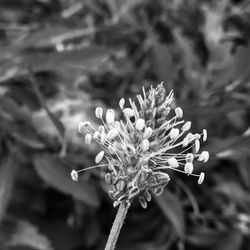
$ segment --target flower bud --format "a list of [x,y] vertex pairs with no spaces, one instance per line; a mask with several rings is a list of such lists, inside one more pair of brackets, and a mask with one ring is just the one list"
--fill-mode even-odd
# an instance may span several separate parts
[[208,151],[203,151],[200,155],[198,159],[198,161],[203,161],[204,163],[208,161],[209,157],[209,155]]
[[170,181],[170,177],[167,173],[161,172],[158,176],[157,174],[157,178],[159,181],[163,181],[168,183]]
[[113,124],[115,119],[115,114],[113,109],[108,109],[106,113],[106,120],[107,124]]
[[125,195],[120,196],[118,199],[118,201],[125,201],[128,197],[129,196],[125,194]]
[[207,130],[205,129],[203,129],[203,141],[204,143],[207,139]]
[[110,173],[106,173],[108,174],[105,174],[105,180],[108,185],[111,185],[112,183],[112,177]]
[[201,172],[198,180],[198,184],[202,184],[202,183],[204,180],[205,175],[204,172]]
[[101,119],[103,115],[103,109],[101,107],[97,107],[95,111],[95,114],[97,118]]
[[147,201],[151,201],[152,197],[150,193],[146,190],[143,194],[144,196]]
[[115,201],[114,200],[113,205],[114,208],[118,206],[118,204],[119,206],[121,202],[119,201]]
[[118,183],[116,185],[117,190],[119,191],[123,191],[125,188],[126,184],[124,180],[122,180],[118,181]]
[[121,98],[119,102],[119,105],[122,110],[124,109],[125,99],[123,98]]
[[92,135],[88,133],[85,135],[85,144],[89,145],[90,144],[91,144],[92,139]]
[[95,159],[96,164],[100,163],[104,156],[104,151],[99,152],[96,156]]
[[109,189],[108,195],[109,193],[109,197],[113,200],[114,200],[114,191],[110,190]]
[[193,163],[189,162],[188,161],[185,165],[184,170],[187,175],[188,175],[192,174],[193,170]]
[[179,129],[177,128],[172,128],[170,131],[169,135],[171,140],[174,140],[178,138],[179,134]]
[[145,210],[147,207],[147,203],[146,199],[142,196],[141,196],[137,199],[139,199],[139,203]]
[[147,127],[144,132],[143,137],[145,139],[146,139],[150,138],[153,132],[152,128],[151,127]]
[[145,120],[140,118],[136,121],[136,123],[135,128],[140,131],[143,130],[143,129],[145,125]]
[[175,108],[175,113],[177,118],[182,118],[183,116],[183,112],[181,108],[179,107],[177,108]]
[[148,150],[149,148],[149,143],[148,139],[143,139],[141,143],[141,148],[143,152],[144,150],[144,152]]
[[178,168],[179,166],[179,164],[177,160],[173,157],[172,157],[167,160],[167,161],[170,167],[174,168]]
[[164,189],[162,186],[161,186],[154,188],[154,194],[157,196],[159,196],[163,193]]
[[71,177],[73,181],[77,182],[78,180],[78,175],[77,171],[73,170],[71,172]]
[[190,130],[191,126],[191,122],[190,121],[186,122],[182,127],[182,130],[185,131],[186,131]]
[[125,116],[127,117],[131,117],[134,116],[134,110],[130,108],[125,108],[123,111]]
[[139,194],[140,190],[140,188],[136,186],[132,188],[129,192],[129,198],[132,198],[138,194]]

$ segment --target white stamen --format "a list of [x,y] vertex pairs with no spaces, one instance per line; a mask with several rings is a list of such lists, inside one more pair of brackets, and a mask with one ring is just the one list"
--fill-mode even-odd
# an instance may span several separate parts
[[143,130],[143,129],[145,125],[145,120],[140,118],[136,121],[136,123],[135,128],[140,131]]
[[145,139],[146,139],[150,138],[153,132],[152,128],[151,127],[147,127],[144,132],[143,137]]
[[192,174],[193,170],[193,163],[189,162],[188,161],[185,165],[184,169],[185,173],[189,174],[188,175]]
[[101,134],[97,131],[95,131],[93,135],[93,139],[96,139],[94,140],[98,139],[98,138],[100,135]]
[[175,140],[179,135],[179,129],[177,128],[172,128],[169,134],[170,138],[170,139]]
[[100,125],[98,128],[98,131],[100,134],[105,133],[105,129],[104,126]]
[[149,148],[149,143],[148,139],[143,139],[141,143],[141,148],[144,152],[148,150]]
[[78,132],[81,133],[82,133],[82,128],[84,128],[90,125],[90,122],[80,122],[78,126]]
[[113,124],[115,119],[115,114],[113,109],[108,109],[106,113],[106,120],[107,124]]
[[209,157],[209,155],[208,151],[203,151],[200,155],[198,159],[198,161],[203,161],[204,163],[208,161]]
[[97,118],[101,119],[103,115],[103,109],[101,107],[97,107],[95,111],[95,114]]
[[131,117],[134,116],[134,110],[130,108],[125,108],[123,111],[125,116],[127,117]]
[[91,144],[92,139],[92,135],[88,133],[85,135],[85,144],[89,145],[90,144]]
[[187,122],[182,126],[182,130],[184,131],[188,131],[191,127],[191,122],[189,121]]
[[99,152],[96,156],[95,159],[96,164],[100,163],[103,158],[104,154],[104,151]]
[[77,182],[78,180],[78,175],[77,171],[73,170],[71,172],[71,177],[73,181]]
[[205,175],[204,172],[201,172],[198,180],[198,184],[202,184],[202,183],[204,180]]
[[189,141],[187,137],[185,137],[182,142],[183,143],[183,147],[184,147],[188,146],[189,142]]
[[177,168],[179,167],[179,164],[177,160],[173,157],[172,157],[167,160],[167,161],[170,166],[170,167]]
[[187,164],[188,162],[191,163],[192,163],[194,159],[194,155],[191,153],[187,153],[186,156],[185,161],[186,159]]
[[203,141],[204,143],[207,139],[207,130],[205,129],[203,129]]
[[119,102],[119,105],[122,110],[124,109],[125,99],[123,98],[121,98]]
[[198,152],[200,148],[200,144],[199,140],[196,140],[195,142],[195,146],[194,150],[195,148],[195,153],[199,153]]
[[175,108],[175,113],[177,117],[178,118],[182,118],[183,116],[183,112],[181,108],[179,107],[177,108]]
[[110,130],[107,135],[107,139],[110,140],[114,139],[118,134],[118,130],[115,128],[114,128]]
[[100,139],[102,146],[104,144],[107,138],[106,134],[104,133],[103,133],[99,136],[101,136],[101,139]]

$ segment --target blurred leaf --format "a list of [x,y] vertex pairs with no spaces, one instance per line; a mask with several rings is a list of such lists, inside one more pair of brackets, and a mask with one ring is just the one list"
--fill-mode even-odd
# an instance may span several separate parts
[[51,112],[47,105],[45,100],[43,96],[40,92],[36,79],[32,71],[30,69],[30,73],[29,75],[31,79],[34,89],[40,102],[41,107],[44,108],[48,116],[54,125],[62,139],[64,140],[65,134],[65,129],[63,124],[55,114]]
[[152,45],[153,59],[153,64],[154,70],[156,73],[159,81],[163,81],[169,84],[171,90],[172,88],[172,83],[174,79],[175,75],[175,69],[172,60],[172,55],[170,52],[170,46],[167,46],[157,42],[154,42],[153,47]]
[[165,191],[164,194],[158,197],[154,197],[158,205],[162,211],[167,220],[171,223],[179,237],[183,238],[185,234],[185,224],[183,212],[181,202],[177,199],[179,198],[168,191]]
[[[188,242],[198,247],[211,247],[218,243],[222,238],[223,236],[224,238],[225,232],[223,231],[219,231],[213,228],[211,228],[211,229],[204,226],[198,226],[193,229],[189,230],[188,230],[187,234],[188,233],[186,238]],[[227,248],[223,248],[221,249],[225,249]]]
[[237,250],[241,249],[242,241],[243,241],[243,237],[242,233],[238,230],[231,230],[233,231],[229,231],[225,236],[220,238],[218,242],[217,242],[213,248],[213,250],[219,250],[223,249],[228,250]]
[[8,155],[5,158],[1,159],[0,172],[0,224],[5,214],[6,209],[9,202],[11,195],[13,183],[13,179],[15,174],[15,168],[16,164],[14,160],[14,155],[12,154],[13,155]]
[[99,203],[98,196],[93,185],[80,179],[78,183],[73,181],[70,176],[70,172],[71,170],[68,165],[66,165],[64,161],[58,157],[46,154],[44,155],[36,155],[34,159],[35,168],[42,179],[43,179],[55,188],[67,194],[71,195],[75,198],[91,206],[98,207]]
[[39,250],[51,250],[53,249],[47,237],[38,232],[38,228],[28,222],[20,220],[21,221],[18,221],[15,227],[13,235],[11,235],[8,245],[12,247],[17,246],[24,246],[32,248]]
[[40,150],[45,148],[45,145],[37,139],[36,140],[36,136],[28,134],[28,133],[23,134],[14,132],[12,132],[11,136],[13,137],[19,142],[28,147],[33,149]]
[[[56,220],[58,221],[41,221],[41,230],[45,232],[48,236],[52,243],[54,248],[60,250],[66,250],[77,249],[82,244],[83,240],[83,238],[84,233],[82,232],[83,234],[79,234],[75,227],[73,227],[69,226],[67,222]],[[87,237],[92,237],[88,235],[89,231],[87,226],[86,228],[87,233]],[[88,217],[90,223],[92,223],[92,218]],[[85,223],[84,226],[85,228]]]
[[249,195],[238,183],[234,182],[225,181],[217,185],[215,188],[215,192],[224,195],[226,199],[227,198],[231,200],[234,204],[240,206],[245,209],[250,211],[249,208],[250,204]]
[[110,49],[103,47],[95,46],[90,44],[89,46],[79,49],[67,51],[46,53],[42,52],[32,52],[22,55],[18,64],[22,69],[26,69],[30,67],[35,71],[33,72],[42,71],[50,71],[57,70],[62,73],[66,70],[72,69],[76,68],[89,69],[97,65],[110,53]]
[[33,127],[32,117],[29,112],[21,108],[10,98],[2,96],[0,96],[0,104],[2,109],[3,107],[3,110],[17,120],[25,122],[26,124],[32,127]]

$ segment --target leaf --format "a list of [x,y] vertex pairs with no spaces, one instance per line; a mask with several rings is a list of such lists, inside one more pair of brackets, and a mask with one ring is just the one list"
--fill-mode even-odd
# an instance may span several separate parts
[[[223,230],[222,232],[215,229],[206,228],[205,226],[198,226],[194,228],[189,230],[188,230],[186,238],[188,242],[198,247],[211,247],[221,240],[224,234]],[[222,249],[227,249],[225,248],[224,248]]]
[[66,165],[64,161],[58,157],[46,154],[44,155],[36,155],[34,159],[35,168],[42,179],[49,183],[50,185],[64,193],[71,195],[75,198],[85,203],[94,207],[98,207],[99,203],[98,196],[93,186],[89,183],[82,181],[84,180],[79,180],[79,182],[74,182],[70,177],[70,173],[71,169]]
[[184,237],[185,228],[185,224],[182,206],[178,198],[168,191],[165,191],[163,195],[160,196],[155,198],[156,201],[158,205],[162,211],[167,220],[172,224],[176,232],[180,238]]

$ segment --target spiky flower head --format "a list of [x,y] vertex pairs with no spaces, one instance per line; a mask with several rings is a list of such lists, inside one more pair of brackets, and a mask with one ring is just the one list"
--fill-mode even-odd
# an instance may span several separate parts
[[[96,108],[95,116],[103,122],[97,129],[88,122],[80,123],[79,128],[80,133],[85,129],[85,141],[88,145],[93,139],[101,146],[102,150],[97,155],[95,159],[97,165],[105,158],[108,163],[91,167],[87,169],[103,166],[108,166],[108,172],[105,176],[105,181],[112,187],[109,193],[114,206],[124,203],[130,204],[135,197],[137,196],[142,207],[146,208],[147,202],[151,200],[151,195],[161,195],[170,180],[167,171],[172,170],[184,173],[190,176],[198,177],[198,183],[201,184],[204,179],[204,173],[196,174],[193,173],[193,163],[195,159],[205,162],[209,159],[209,154],[206,150],[199,154],[200,146],[200,141],[206,141],[207,137],[207,132],[204,128],[202,132],[194,134],[189,131],[191,127],[191,122],[182,120],[183,112],[181,108],[174,105],[173,90],[168,95],[162,83],[155,88],[151,87],[147,94],[143,88],[143,95],[137,95],[137,103],[129,98],[129,106],[125,108],[125,100],[121,98],[119,105],[123,113],[124,119],[116,121],[114,110],[108,109],[105,116],[101,107]],[[77,173],[86,169],[76,171],[72,171],[72,179],[77,180]]]

